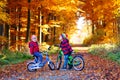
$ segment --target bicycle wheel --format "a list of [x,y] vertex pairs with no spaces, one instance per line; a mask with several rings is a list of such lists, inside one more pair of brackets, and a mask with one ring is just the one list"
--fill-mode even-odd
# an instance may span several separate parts
[[55,70],[55,66],[54,63],[50,61],[48,64],[48,65],[50,69],[51,70]]
[[74,57],[73,60],[73,68],[78,71],[84,70],[83,69],[85,64],[84,61],[83,57],[80,55],[78,55]]
[[56,65],[56,69],[59,70],[61,66],[62,62],[62,56],[58,56],[57,58]]
[[27,66],[27,70],[31,72],[34,72],[38,70],[36,69],[32,69],[35,67],[35,63],[34,62],[30,62]]

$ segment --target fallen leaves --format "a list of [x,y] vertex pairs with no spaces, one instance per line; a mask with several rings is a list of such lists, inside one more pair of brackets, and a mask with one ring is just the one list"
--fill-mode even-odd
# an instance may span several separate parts
[[[8,79],[21,80],[69,80],[67,79],[72,80],[119,80],[120,78],[120,66],[117,64],[107,60],[102,59],[97,56],[94,56],[90,54],[86,53],[82,53],[83,56],[85,60],[85,66],[84,70],[80,71],[70,70],[63,71],[61,70],[57,70],[51,71],[47,65],[46,63],[46,66],[42,68],[37,70],[37,72],[28,72],[26,68],[27,64],[27,61],[22,63],[17,64],[8,66],[2,69],[0,69],[0,80]],[[50,58],[55,62],[55,60],[54,60],[56,56],[54,56]]]

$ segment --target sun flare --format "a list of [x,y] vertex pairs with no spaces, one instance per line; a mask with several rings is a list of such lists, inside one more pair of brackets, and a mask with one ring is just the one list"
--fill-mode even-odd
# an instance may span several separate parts
[[76,24],[77,22],[76,28],[77,26],[77,29],[70,39],[70,42],[73,44],[82,44],[86,37],[88,37],[89,33],[88,29],[89,31],[87,23],[84,17],[80,17],[77,21]]

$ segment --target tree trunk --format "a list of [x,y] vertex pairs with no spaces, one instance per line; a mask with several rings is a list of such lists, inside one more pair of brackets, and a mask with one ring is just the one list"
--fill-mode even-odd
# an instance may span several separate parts
[[[27,27],[26,38],[26,42],[28,42],[30,34],[30,5],[28,8],[28,16],[27,23]],[[30,1],[32,0],[28,0],[28,3],[32,2]]]
[[[9,29],[10,29],[8,24],[5,24],[5,32],[4,36],[9,40]],[[5,47],[8,48],[9,48],[9,42],[8,42]]]
[[3,24],[3,36],[5,36],[6,31],[6,27],[4,22]]
[[53,42],[55,45],[56,35],[56,28],[54,26],[54,35]]
[[1,37],[3,33],[3,26],[4,25],[0,24],[0,33]]
[[39,29],[38,32],[39,33],[38,38],[41,45],[42,41],[42,37],[43,39],[42,35],[42,31],[41,27],[42,23],[42,14],[41,10],[42,6],[38,8],[38,21],[39,19],[38,23],[39,21],[39,26],[41,26],[37,29]]
[[94,31],[94,24],[92,24],[92,34],[96,33]]

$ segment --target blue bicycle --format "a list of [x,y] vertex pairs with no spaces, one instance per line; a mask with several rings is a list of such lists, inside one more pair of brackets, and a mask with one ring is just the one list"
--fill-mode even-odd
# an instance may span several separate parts
[[[41,64],[40,62],[36,62],[37,57],[35,55],[34,57],[34,61],[31,62],[27,64],[27,67],[28,71],[33,72],[38,71],[36,70],[45,66],[45,64],[49,63],[48,64],[48,68],[49,66],[50,70],[55,70],[55,66],[53,62],[49,59],[48,51],[44,51],[44,52],[41,53],[46,55],[46,60],[44,60]],[[48,50],[51,48],[49,46]]]

